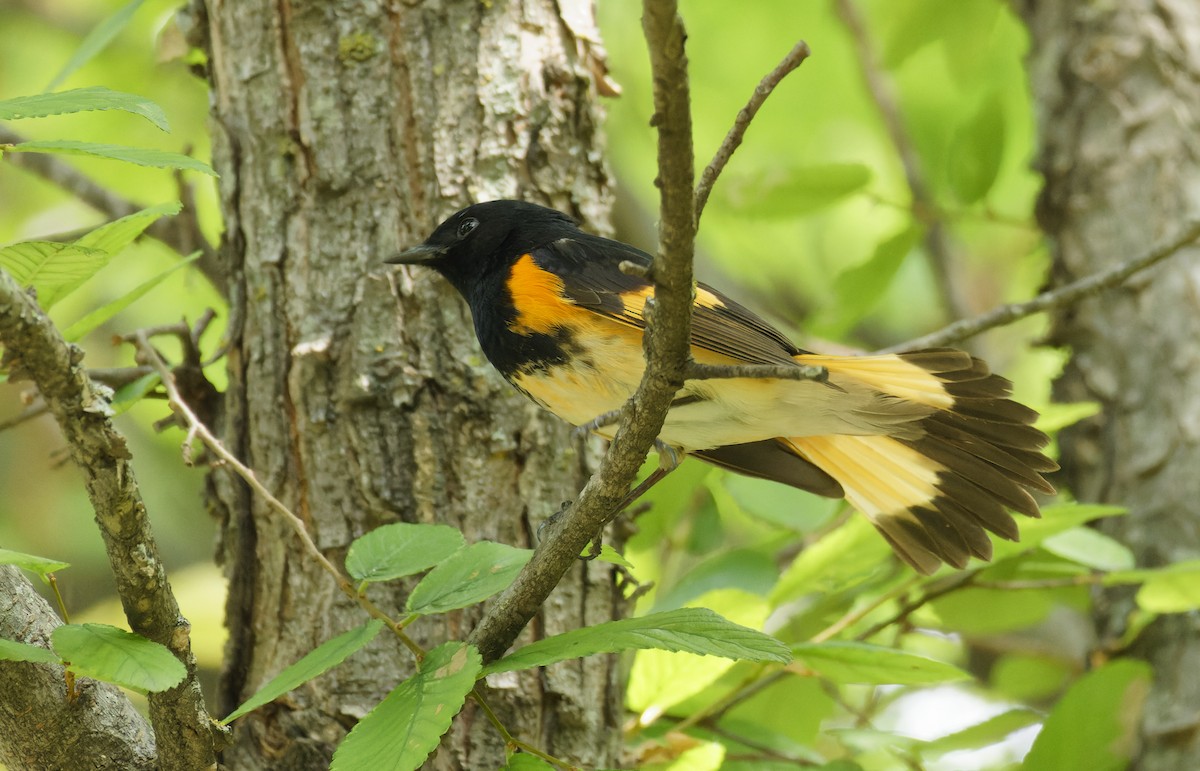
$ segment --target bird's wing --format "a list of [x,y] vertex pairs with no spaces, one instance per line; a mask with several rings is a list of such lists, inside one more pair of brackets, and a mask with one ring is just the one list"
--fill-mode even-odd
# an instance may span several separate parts
[[[622,271],[619,266],[623,260],[647,268],[652,260],[646,253],[619,242],[588,235],[557,240],[532,252],[533,259],[544,269],[557,275],[563,282],[562,294],[578,307],[640,330],[645,328],[644,308],[647,298],[653,296],[653,287],[646,279]],[[804,353],[775,328],[746,308],[703,283],[698,283],[693,307],[691,343],[696,348],[724,356],[737,362],[750,364],[795,365],[794,356]]]

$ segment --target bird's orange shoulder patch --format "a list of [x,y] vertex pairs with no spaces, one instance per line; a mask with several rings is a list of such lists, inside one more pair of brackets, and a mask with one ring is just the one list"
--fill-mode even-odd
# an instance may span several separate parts
[[565,322],[564,313],[575,309],[574,303],[563,295],[564,283],[560,277],[540,267],[529,253],[519,257],[510,270],[506,285],[517,315],[509,325],[509,329],[520,334],[548,334]]

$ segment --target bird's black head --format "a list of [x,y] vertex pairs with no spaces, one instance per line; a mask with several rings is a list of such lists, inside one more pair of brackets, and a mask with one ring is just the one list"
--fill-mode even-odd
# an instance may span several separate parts
[[451,282],[466,299],[471,300],[476,287],[499,270],[507,267],[520,256],[538,247],[579,232],[573,220],[558,211],[527,202],[512,200],[497,200],[473,205],[452,215],[438,226],[425,242],[387,259],[390,264],[419,264],[434,268]]

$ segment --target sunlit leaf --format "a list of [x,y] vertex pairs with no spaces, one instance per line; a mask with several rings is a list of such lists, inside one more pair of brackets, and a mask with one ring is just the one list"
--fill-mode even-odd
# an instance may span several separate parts
[[532,550],[521,549],[494,542],[482,541],[460,550],[442,562],[425,576],[409,596],[406,606],[409,612],[425,615],[461,608],[484,600],[508,586],[532,555]]
[[1030,709],[1013,709],[997,715],[977,724],[930,741],[922,747],[922,755],[927,757],[936,756],[955,751],[976,749],[1000,742],[1009,735],[1017,730],[1039,723],[1042,715]]
[[797,168],[776,169],[730,181],[727,188],[728,208],[742,216],[752,218],[790,218],[835,204],[842,199],[865,188],[871,178],[871,171],[866,165],[834,163]]
[[481,668],[481,660],[477,650],[462,642],[448,642],[427,653],[417,673],[402,682],[378,705],[355,725],[334,754],[330,771],[409,771],[420,767],[448,729],[453,718],[460,712]]
[[162,691],[177,685],[186,675],[186,668],[166,647],[133,633],[105,624],[71,624],[58,627],[52,632],[52,641],[55,651],[66,661],[74,672],[142,692]]
[[44,241],[24,241],[0,248],[0,267],[8,271],[20,285],[35,289],[40,306],[47,309],[77,286],[92,276],[108,262],[109,254],[103,250],[74,244]]
[[544,666],[560,661],[601,653],[635,649],[657,649],[756,661],[788,662],[791,658],[787,646],[769,635],[734,623],[705,608],[684,608],[635,618],[607,622],[577,629],[529,644],[485,667],[485,674]]
[[968,674],[954,665],[892,648],[848,641],[832,641],[820,643],[802,643],[791,646],[797,661],[789,668],[797,671],[810,670],[827,679],[839,683],[874,684],[924,684],[948,682],[970,679]]
[[50,573],[59,571],[69,567],[69,563],[1,548],[0,549],[0,565],[9,564],[37,574],[43,577]]
[[839,527],[805,548],[784,572],[769,598],[775,606],[811,593],[825,593],[841,587],[850,582],[865,579],[888,561],[891,551],[889,547],[864,517],[855,516]]
[[372,641],[383,627],[383,621],[372,619],[362,626],[344,633],[325,642],[293,664],[286,668],[264,685],[249,699],[221,721],[225,725],[322,674],[337,665]]
[[890,286],[906,257],[921,239],[924,228],[914,223],[879,243],[871,257],[864,262],[840,273],[834,280],[835,301],[831,305],[831,317],[822,321],[823,332],[832,336],[839,336],[868,314],[878,303]]
[[1040,413],[1036,424],[1039,429],[1046,433],[1051,434],[1101,412],[1102,406],[1099,402],[1084,401],[1069,403],[1050,403],[1039,407]]
[[81,43],[68,63],[57,73],[44,90],[51,91],[110,44],[115,37],[126,27],[144,0],[131,0],[90,31]]
[[63,332],[64,339],[73,342],[77,341],[103,324],[156,287],[176,271],[192,263],[201,256],[201,252],[197,251],[186,258],[177,262],[170,267],[142,283],[124,295],[87,314],[66,328]]
[[1137,604],[1144,610],[1156,613],[1175,613],[1190,612],[1200,608],[1200,570],[1185,571],[1167,571],[1147,579],[1138,591],[1136,597]]
[[630,570],[634,569],[634,565],[621,554],[608,544],[603,544],[600,552],[596,559],[603,562],[620,566]]
[[1066,769],[1087,769],[1091,771],[1119,771],[1127,766],[1137,746],[1142,711],[1152,678],[1152,670],[1148,664],[1130,658],[1114,661],[1086,675],[1073,685],[1051,711],[1022,766],[1022,771],[1062,771]]
[[997,562],[1001,560],[1031,551],[1049,537],[1099,518],[1122,515],[1127,511],[1124,507],[1097,504],[1065,503],[1044,507],[1041,511],[1042,517],[1038,519],[1019,518],[1020,542],[1013,542],[997,539],[993,541],[993,560]]
[[43,140],[23,142],[5,147],[8,152],[34,152],[89,156],[126,162],[138,165],[159,168],[169,168],[194,171],[213,176],[218,176],[207,164],[178,153],[150,148],[105,144],[72,140]]
[[53,652],[42,647],[16,641],[0,638],[0,660],[52,664],[61,664],[61,658]]
[[0,120],[10,120],[41,117],[90,111],[119,110],[142,116],[164,131],[168,130],[167,118],[161,108],[150,100],[141,96],[96,86],[53,93],[17,97],[0,101]]
[[416,524],[399,522],[381,526],[356,539],[349,548],[345,562],[347,571],[355,580],[373,582],[387,581],[421,572],[440,563],[460,549],[465,543],[461,532],[451,526],[432,524]]
[[1045,539],[1041,544],[1042,548],[1051,553],[1082,565],[1105,571],[1127,570],[1133,568],[1135,560],[1129,548],[1110,537],[1094,529],[1086,527],[1076,527]]

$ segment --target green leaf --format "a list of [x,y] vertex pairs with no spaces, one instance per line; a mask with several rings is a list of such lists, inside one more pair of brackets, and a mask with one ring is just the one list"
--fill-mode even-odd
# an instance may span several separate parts
[[401,523],[382,525],[357,539],[349,547],[345,562],[347,572],[357,580],[372,582],[387,581],[421,572],[443,561],[464,546],[463,535],[456,529],[447,525]]
[[132,0],[90,31],[67,64],[57,73],[44,90],[51,91],[63,82],[72,74],[103,50],[127,25],[144,0]]
[[150,100],[139,95],[116,91],[103,87],[90,87],[59,92],[19,97],[0,101],[0,120],[12,120],[91,111],[119,110],[142,116],[162,130],[169,131],[166,115],[159,106]]
[[1152,670],[1146,663],[1130,659],[1112,662],[1086,675],[1073,685],[1054,707],[1021,767],[1023,771],[1061,771],[1065,769],[1087,769],[1091,771],[1117,771],[1126,768],[1137,746],[1142,709],[1151,684]]
[[1096,519],[1125,514],[1127,510],[1123,507],[1095,504],[1064,503],[1042,508],[1042,517],[1038,519],[1020,518],[1020,542],[997,540],[993,541],[993,558],[995,562],[1029,552],[1052,536]]
[[508,761],[501,771],[555,771],[554,767],[534,755],[522,752],[512,753]]
[[599,555],[595,558],[600,561],[620,566],[630,570],[634,569],[634,565],[615,549],[607,544],[603,544]]
[[384,625],[382,621],[372,619],[362,626],[351,630],[327,641],[282,671],[259,689],[254,695],[220,722],[225,725],[326,672],[372,641]]
[[484,600],[508,586],[533,554],[532,550],[520,549],[494,542],[482,541],[460,550],[429,572],[415,588],[409,597],[406,605],[408,612],[426,615],[462,608]]
[[201,256],[202,252],[197,251],[151,278],[145,281],[121,297],[87,314],[66,328],[63,332],[64,339],[71,342],[77,341],[107,321],[153,289],[176,271],[192,263]]
[[1075,424],[1100,412],[1102,407],[1099,402],[1083,401],[1070,403],[1050,403],[1039,407],[1040,413],[1036,423],[1038,429],[1048,434],[1052,434],[1062,429]]
[[160,384],[161,380],[158,372],[151,372],[132,382],[120,387],[114,394],[110,405],[114,415],[120,415],[140,401]]
[[140,692],[159,692],[177,685],[186,675],[186,668],[166,647],[135,634],[109,625],[90,623],[81,625],[71,624],[58,627],[52,632],[52,641],[56,652],[69,663],[69,668],[76,673],[119,685]]
[[173,216],[181,212],[182,206],[179,202],[166,202],[142,210],[102,225],[77,239],[74,243],[80,246],[101,249],[113,257],[130,244],[158,219],[164,216]]
[[977,724],[933,740],[922,747],[922,756],[932,757],[955,751],[977,749],[999,742],[1015,731],[1040,722],[1041,714],[1029,709],[1014,709],[1002,713]]
[[68,568],[70,563],[0,548],[0,564],[14,565],[25,570],[35,573],[44,578],[47,574]]
[[922,237],[924,228],[915,222],[906,228],[878,244],[869,259],[840,273],[833,281],[835,300],[831,307],[832,317],[823,324],[834,337],[840,335],[865,316],[875,307],[887,291],[905,259]]
[[754,175],[748,175],[730,183],[727,188],[728,209],[742,216],[752,218],[791,218],[835,204],[840,200],[863,189],[871,180],[871,171],[866,165],[847,163],[832,163],[805,167],[785,169],[774,169]]
[[1094,529],[1086,527],[1076,527],[1045,539],[1042,543],[1042,548],[1051,553],[1079,564],[1105,571],[1115,571],[1133,569],[1135,561],[1133,554],[1127,547],[1108,536]]
[[993,92],[984,98],[979,108],[958,130],[949,147],[948,169],[950,186],[957,198],[965,204],[973,204],[986,196],[994,184],[1002,163],[1006,139],[1004,107],[998,92]]
[[448,642],[427,653],[417,673],[402,682],[378,705],[355,725],[334,754],[330,771],[358,771],[365,768],[374,771],[409,771],[420,767],[448,729],[452,720],[461,710],[466,697],[474,686],[482,663],[478,651],[464,642]]
[[820,643],[800,643],[792,646],[792,652],[801,664],[827,679],[841,684],[899,684],[903,685],[951,682],[970,679],[970,675],[954,665],[895,649],[863,643],[843,641],[832,641]]
[[24,142],[4,147],[7,152],[34,152],[89,156],[121,161],[143,166],[159,168],[173,168],[200,172],[214,177],[218,176],[207,164],[178,153],[149,148],[104,144],[71,140],[41,140]]
[[529,644],[485,667],[485,674],[531,668],[595,654],[634,649],[653,649],[716,656],[737,660],[789,662],[791,658],[787,646],[769,635],[734,623],[705,608],[682,608],[637,618],[617,620],[573,630]]
[[889,560],[891,549],[863,516],[856,516],[804,549],[783,573],[769,598],[774,607],[806,595],[829,593],[872,573]]
[[654,766],[662,771],[716,771],[721,768],[725,757],[725,748],[722,744],[715,742],[703,742],[684,751],[671,762],[664,766]]
[[54,652],[42,647],[21,642],[0,638],[0,660],[13,661],[21,661],[50,664],[61,664],[61,659]]
[[1136,595],[1137,604],[1144,610],[1156,613],[1177,613],[1193,611],[1200,607],[1200,570],[1190,570],[1165,571],[1146,580]]
[[9,272],[18,283],[27,288],[33,288],[37,294],[39,303],[44,309],[48,308],[108,263],[109,256],[104,250],[72,244],[44,241],[24,241],[0,248],[0,266]]

